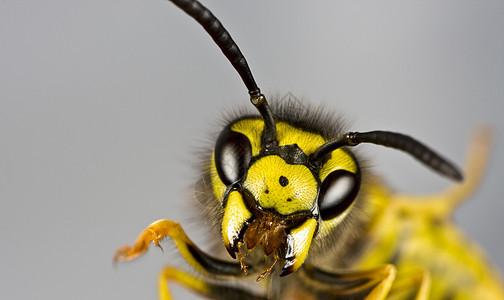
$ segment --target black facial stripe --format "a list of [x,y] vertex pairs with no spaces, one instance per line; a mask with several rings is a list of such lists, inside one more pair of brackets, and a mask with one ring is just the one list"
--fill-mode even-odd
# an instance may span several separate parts
[[355,174],[345,170],[335,170],[326,177],[322,183],[320,188],[318,202],[320,213],[323,220],[329,220],[338,216],[346,210],[354,201],[360,188],[361,179],[359,173]]
[[278,147],[276,152],[272,154],[275,154],[279,156],[283,159],[289,164],[299,164],[306,165],[308,160],[307,156],[300,147],[296,144],[290,144],[292,145],[287,145]]
[[215,164],[217,172],[221,180],[225,185],[229,185],[233,183],[241,180],[246,173],[251,159],[251,145],[249,139],[244,135],[238,132],[232,131],[229,126],[221,132],[215,147]]

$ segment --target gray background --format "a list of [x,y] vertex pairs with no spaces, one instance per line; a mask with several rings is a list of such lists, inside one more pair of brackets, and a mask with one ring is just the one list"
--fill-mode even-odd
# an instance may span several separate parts
[[[117,246],[133,242],[139,232],[154,219],[167,218],[180,221],[198,244],[202,243],[204,230],[190,215],[186,196],[197,173],[191,166],[194,159],[194,149],[202,145],[224,109],[248,104],[247,93],[238,76],[204,31],[191,19],[171,4],[161,0],[87,1],[4,1],[0,6],[0,299],[156,299],[156,276],[164,263],[183,264],[165,243],[165,255],[155,248],[138,261],[112,268],[112,256]],[[310,1],[214,1],[204,1],[231,32],[245,54],[260,86],[265,93],[281,95],[290,92],[315,104],[323,103],[348,119],[352,130],[384,129],[404,132],[421,139],[461,165],[471,130],[481,124],[491,125],[495,135],[491,164],[479,192],[457,211],[456,219],[464,230],[484,247],[495,264],[503,271],[504,153],[504,1],[327,1],[314,4]],[[430,172],[405,155],[365,144],[360,149],[392,186],[399,191],[415,193],[439,191],[451,183]],[[177,295],[186,293],[176,288]]]

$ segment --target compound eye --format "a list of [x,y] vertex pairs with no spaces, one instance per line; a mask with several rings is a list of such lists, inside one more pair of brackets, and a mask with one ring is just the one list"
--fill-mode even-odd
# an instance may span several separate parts
[[360,187],[360,176],[345,170],[336,170],[328,175],[322,183],[321,185],[318,202],[320,213],[322,220],[329,220],[338,216],[346,210],[353,202],[357,194]]
[[221,133],[217,141],[215,149],[215,161],[217,172],[220,178],[225,185],[229,185],[241,179],[245,175],[251,159],[251,145],[249,139],[244,135],[226,128]]

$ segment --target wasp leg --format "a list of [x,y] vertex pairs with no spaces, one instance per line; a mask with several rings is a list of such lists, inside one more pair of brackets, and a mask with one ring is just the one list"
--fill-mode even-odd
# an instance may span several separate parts
[[186,235],[179,223],[169,220],[158,220],[149,225],[139,236],[132,247],[128,245],[120,248],[116,251],[114,258],[114,262],[121,261],[129,261],[141,255],[147,251],[150,243],[160,247],[159,242],[165,237],[170,236],[174,242],[184,259],[197,271],[202,274],[220,276],[234,276],[242,274],[240,263],[229,262],[217,259],[210,256],[199,249]]
[[[207,277],[207,279],[201,279],[173,267],[167,267],[163,269],[159,277],[158,284],[160,299],[165,300],[172,299],[169,291],[168,282],[171,281],[176,282],[198,293],[207,297],[221,299],[239,297],[246,299],[265,299],[265,297],[255,295],[248,291],[232,286],[234,283],[222,278],[224,276],[235,276],[244,275],[239,262],[229,262],[212,257],[199,249],[186,235],[179,223],[169,220],[158,220],[149,225],[139,236],[132,246],[123,246],[117,250],[114,257],[114,261],[128,261],[136,258],[146,252],[151,242],[155,245],[160,247],[159,242],[166,237],[170,236],[174,242],[183,258],[200,274]],[[213,283],[212,280],[217,282],[221,283]]]
[[216,283],[205,280],[189,274],[183,271],[173,267],[165,267],[160,273],[158,281],[158,288],[160,300],[168,300],[172,299],[168,283],[171,282],[175,282],[205,297],[213,299],[229,299],[262,300],[267,298],[265,297],[256,295],[247,290],[234,287],[230,284],[226,284],[226,281],[218,281],[221,283]]
[[429,272],[423,270],[421,271],[411,272],[405,273],[399,272],[396,280],[395,280],[389,295],[388,296],[387,300],[403,299],[426,300],[429,298],[429,294],[431,285],[431,278]]
[[476,189],[483,176],[484,171],[488,161],[490,149],[491,139],[490,131],[486,128],[479,128],[473,135],[468,151],[464,168],[464,172],[465,180],[460,184],[455,184],[443,192],[437,194],[416,196],[398,194],[390,196],[400,207],[401,204],[411,210],[419,212],[425,211],[431,215],[436,216],[441,219],[450,217],[455,207],[470,196]]
[[303,268],[305,274],[317,285],[328,294],[351,298],[361,298],[371,300],[382,300],[386,298],[390,290],[396,276],[396,268],[392,265],[387,265],[366,271],[362,271],[340,274],[327,272],[308,265]]

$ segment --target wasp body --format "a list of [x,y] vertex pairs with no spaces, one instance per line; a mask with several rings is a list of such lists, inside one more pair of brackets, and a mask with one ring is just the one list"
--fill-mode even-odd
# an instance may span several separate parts
[[[223,252],[234,260],[227,260],[219,253],[205,253],[187,237],[179,223],[169,220],[159,220],[148,226],[133,245],[118,248],[114,260],[130,260],[144,253],[152,241],[157,247],[163,238],[170,236],[180,252],[198,275],[173,267],[164,268],[159,279],[160,299],[171,299],[168,283],[173,281],[207,297],[222,299],[387,299],[504,299],[504,295],[499,276],[485,260],[483,253],[451,223],[451,213],[458,203],[469,195],[475,187],[481,175],[488,146],[488,135],[481,131],[473,143],[478,146],[469,153],[464,183],[455,185],[446,192],[421,199],[392,193],[350,148],[361,143],[381,145],[406,152],[434,171],[453,180],[462,181],[462,175],[455,166],[426,146],[409,136],[386,131],[346,132],[332,114],[322,109],[310,107],[292,99],[268,102],[257,86],[245,59],[229,34],[211,12],[195,1],[172,1],[204,27],[239,73],[259,114],[244,114],[230,120],[220,134],[202,169],[203,175],[198,185],[198,200],[205,209],[203,213],[211,228],[218,228]],[[259,282],[243,286],[251,279]]]

